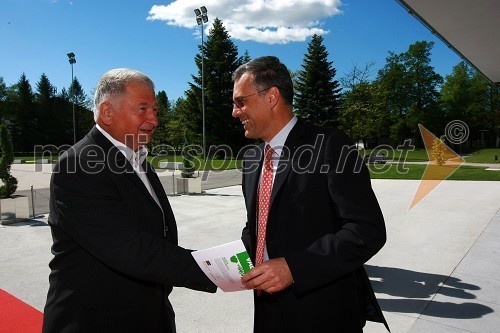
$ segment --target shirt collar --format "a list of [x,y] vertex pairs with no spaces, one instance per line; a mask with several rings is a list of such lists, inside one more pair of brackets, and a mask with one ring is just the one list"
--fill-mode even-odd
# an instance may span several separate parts
[[287,138],[290,132],[297,122],[297,117],[293,116],[291,120],[268,142],[265,143],[268,144],[273,148],[274,152],[274,157],[279,156],[281,156],[282,151]]
[[139,146],[138,152],[135,152],[130,148],[121,142],[115,139],[107,132],[103,129],[96,123],[96,128],[115,146],[119,149],[130,163],[134,166],[141,165],[148,154],[148,149],[143,145]]

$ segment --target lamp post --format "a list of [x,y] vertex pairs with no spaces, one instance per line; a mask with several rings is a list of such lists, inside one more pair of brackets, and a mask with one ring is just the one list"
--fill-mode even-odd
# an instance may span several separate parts
[[69,59],[69,62],[71,66],[72,79],[70,88],[71,92],[72,107],[73,121],[73,131],[74,145],[76,142],[76,131],[75,118],[74,91],[73,86],[74,82],[73,73],[73,66],[76,62],[75,55],[73,52],[71,52],[67,54],[67,55]]
[[203,6],[198,9],[194,10],[196,17],[197,24],[201,27],[201,53],[202,67],[201,71],[202,81],[201,87],[202,95],[202,122],[203,152],[203,159],[206,160],[206,148],[205,125],[205,104],[204,81],[204,57],[203,48],[204,42],[203,38],[204,34],[203,24],[208,22],[207,8]]

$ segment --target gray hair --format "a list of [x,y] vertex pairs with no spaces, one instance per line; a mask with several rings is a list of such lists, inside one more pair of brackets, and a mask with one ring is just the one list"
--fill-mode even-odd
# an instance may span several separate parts
[[154,84],[150,78],[141,72],[132,69],[124,68],[116,68],[118,69],[113,69],[105,73],[100,79],[95,89],[94,102],[94,119],[97,123],[100,111],[100,104],[104,101],[115,95],[119,95],[125,92],[127,85],[132,84],[142,84],[154,90]]

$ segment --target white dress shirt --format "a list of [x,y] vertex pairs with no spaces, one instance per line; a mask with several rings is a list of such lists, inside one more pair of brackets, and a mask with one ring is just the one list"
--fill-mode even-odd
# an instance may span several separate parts
[[146,170],[143,169],[142,164],[146,158],[148,154],[146,147],[140,146],[137,152],[135,152],[124,144],[120,142],[115,139],[108,133],[97,124],[96,125],[97,129],[115,146],[116,146],[129,162],[132,166],[135,172],[138,176],[148,191],[159,207],[162,209],[156,194],[153,189],[146,174]]

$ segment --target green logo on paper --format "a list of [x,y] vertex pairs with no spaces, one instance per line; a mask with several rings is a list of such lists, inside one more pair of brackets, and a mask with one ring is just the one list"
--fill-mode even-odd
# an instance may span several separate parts
[[253,265],[249,256],[247,252],[245,251],[240,253],[239,253],[231,257],[230,256],[230,261],[237,264],[238,270],[241,276],[242,276],[248,272],[249,270],[253,268]]

